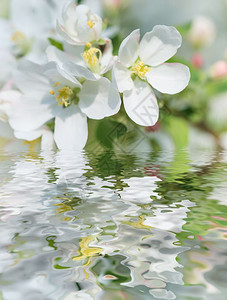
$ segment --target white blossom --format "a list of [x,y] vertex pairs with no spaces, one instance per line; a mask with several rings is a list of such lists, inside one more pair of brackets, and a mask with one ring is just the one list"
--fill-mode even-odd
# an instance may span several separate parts
[[173,27],[156,25],[151,32],[147,32],[139,44],[140,34],[139,29],[135,30],[127,37],[122,41],[119,51],[119,58],[114,67],[113,72],[113,80],[116,81],[119,91],[123,93],[123,101],[126,112],[133,121],[140,125],[147,126],[151,126],[155,124],[158,119],[159,110],[156,98],[151,86],[162,93],[171,94],[176,94],[183,90],[188,84],[190,77],[190,72],[187,66],[177,63],[164,63],[176,53],[181,44],[182,40],[178,31]]
[[[23,92],[23,98],[19,105],[15,107],[13,112],[10,117],[9,121],[17,136],[17,132],[23,132],[34,131],[53,119],[55,120],[54,133],[54,139],[59,149],[81,149],[85,146],[87,139],[87,117],[95,119],[100,119],[117,113],[120,107],[120,98],[118,92],[107,78],[100,77],[99,79],[91,76],[91,72],[81,66],[77,66],[82,73],[76,77],[65,71],[64,68],[60,68],[54,61],[42,66],[29,62],[24,61],[20,66],[20,70],[15,75],[15,81],[18,87]],[[79,81],[82,77],[90,78],[82,83]]]
[[83,45],[90,42],[99,40],[101,36],[103,23],[101,18],[97,14],[93,14],[90,10],[86,5],[77,5],[71,2],[64,8],[62,16],[63,22],[63,25],[58,20],[57,25],[57,30],[64,40],[71,44],[78,45]]

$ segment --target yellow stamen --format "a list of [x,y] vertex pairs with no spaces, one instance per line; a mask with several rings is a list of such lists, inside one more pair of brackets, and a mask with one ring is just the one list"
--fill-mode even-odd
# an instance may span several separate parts
[[25,40],[25,36],[22,32],[18,31],[15,31],[11,37],[11,40],[16,44],[20,44],[24,42]]
[[88,42],[86,45],[87,48],[89,48],[93,45],[92,44]]
[[55,94],[54,90],[50,90],[49,92],[52,96],[53,95]]
[[57,101],[59,106],[64,105],[66,108],[69,104],[69,102],[68,101],[70,97],[73,93],[73,92],[69,87],[65,86],[60,89],[58,91],[57,89],[58,95],[56,98]]
[[132,68],[132,72],[139,76],[141,79],[145,79],[145,74],[151,70],[151,68],[145,65],[144,62],[143,62],[139,60],[139,61],[135,63],[135,64]]
[[90,28],[94,28],[92,27],[96,24],[91,20],[89,20],[88,22],[87,20],[87,24]]
[[57,87],[60,83],[61,82],[56,82],[53,86],[53,87]]
[[90,49],[85,51],[83,54],[83,58],[86,63],[90,69],[94,72],[98,72],[99,68],[99,61],[102,54],[100,50],[98,48],[92,47]]

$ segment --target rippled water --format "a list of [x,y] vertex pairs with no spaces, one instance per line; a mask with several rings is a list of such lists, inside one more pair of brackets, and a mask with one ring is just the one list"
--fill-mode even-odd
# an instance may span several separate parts
[[187,300],[208,299],[227,300],[227,153],[199,153],[190,158],[186,150],[174,153],[142,153],[131,155],[109,152],[97,154],[91,153],[12,153],[0,155],[0,228],[1,232],[0,247],[0,280],[1,288],[0,299],[9,300],[103,299],[107,300],[134,299],[183,299]]

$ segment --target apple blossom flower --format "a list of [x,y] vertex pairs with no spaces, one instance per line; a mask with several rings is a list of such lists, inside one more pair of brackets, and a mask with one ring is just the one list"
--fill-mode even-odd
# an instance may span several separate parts
[[204,46],[211,44],[214,40],[216,35],[216,29],[214,23],[211,19],[204,16],[197,16],[193,19],[191,28],[188,35],[189,40],[195,47],[199,47]]
[[38,1],[22,0],[12,0],[10,3],[10,18],[4,21],[5,23],[3,28],[1,25],[0,32],[0,38],[4,37],[4,47],[7,47],[8,50],[17,57],[26,56],[26,58],[34,61],[39,62],[44,61],[45,48],[47,47],[48,43],[47,38],[53,28],[51,13],[51,9],[45,0]]
[[127,37],[122,41],[119,51],[119,58],[113,69],[113,79],[117,84],[119,92],[123,93],[123,101],[126,112],[131,119],[139,125],[148,126],[154,125],[158,121],[159,110],[156,97],[151,86],[162,93],[171,94],[176,94],[183,90],[188,84],[190,77],[190,71],[185,65],[177,63],[164,63],[176,53],[181,44],[182,39],[178,31],[173,27],[157,25],[152,31],[145,34],[139,44],[140,34],[139,29],[135,30]]
[[22,132],[32,131],[36,130],[51,120],[55,119],[54,134],[54,139],[59,149],[76,150],[81,149],[85,146],[88,134],[87,129],[87,117],[95,119],[100,119],[117,113],[120,107],[120,97],[117,90],[107,78],[100,77],[98,80],[90,71],[83,67],[78,65],[78,74],[77,78],[66,72],[64,68],[60,68],[54,61],[42,66],[38,65],[25,60],[20,66],[20,70],[15,75],[15,82],[24,95],[19,105],[15,106],[9,120],[10,124],[15,131],[17,137],[17,131]]
[[[64,63],[68,71],[75,69],[74,64],[80,65],[84,67],[84,68],[88,68],[91,72],[97,75],[96,77],[98,78],[107,72],[112,68],[114,62],[114,58],[112,53],[113,49],[112,43],[110,39],[105,39],[105,46],[104,44],[102,52],[98,47],[91,44],[85,46],[77,46],[66,44],[64,44],[64,52],[60,50],[53,46],[49,46],[46,51],[47,55],[48,61],[55,61],[61,68]],[[78,75],[75,73],[72,75]]]
[[[89,95],[90,91],[95,87],[96,83],[93,81],[105,81],[106,91],[102,90],[102,94],[108,94],[113,92],[114,96],[112,104],[108,104],[113,107],[114,115],[120,108],[120,97],[117,91],[117,86],[108,79],[101,76],[111,69],[113,65],[112,44],[110,40],[106,39],[104,48],[103,52],[98,48],[90,46],[83,47],[79,46],[65,45],[65,49],[69,52],[64,52],[52,46],[48,46],[47,51],[48,62],[56,62],[59,68],[71,75],[69,76],[80,78],[85,81],[81,88],[80,97],[84,97],[92,99]],[[92,119],[103,118],[102,114],[102,110],[98,110],[98,100],[94,101],[90,100],[89,102],[90,104],[88,109],[87,107],[87,101],[81,101],[80,104],[81,108],[83,107],[85,113]],[[96,111],[96,116],[93,115],[92,111]],[[81,54],[81,49],[82,47],[84,50]]]
[[72,2],[66,5],[63,11],[62,17],[63,21],[63,25],[57,20],[57,31],[62,38],[67,42],[71,44],[78,45],[84,45],[87,43],[99,40],[101,36],[103,23],[101,18],[97,14],[93,14],[90,10],[86,5],[77,5]]
[[33,141],[40,137],[41,137],[41,150],[54,149],[54,142],[53,135],[49,128],[45,126],[42,126],[36,130],[30,131],[22,132],[15,130],[14,133],[8,122],[12,111],[15,109],[13,108],[19,106],[22,99],[22,95],[19,91],[6,88],[0,89],[0,136],[8,140],[15,140],[15,135],[19,139],[21,139],[29,141]]
[[10,13],[8,19],[0,18],[0,45],[1,53],[3,50],[18,58],[25,57],[33,62],[42,63],[46,62],[45,49],[49,45],[48,38],[52,36],[56,33],[55,26],[59,8],[63,6],[66,2],[66,0],[60,0],[52,5],[46,0],[10,0]]

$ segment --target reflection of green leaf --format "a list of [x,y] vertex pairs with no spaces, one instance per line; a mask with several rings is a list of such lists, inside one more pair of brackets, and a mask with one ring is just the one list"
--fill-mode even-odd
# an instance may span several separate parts
[[48,183],[55,183],[58,178],[55,173],[58,168],[50,168],[46,173],[46,174],[48,177],[49,178]]
[[57,264],[55,264],[54,267],[56,269],[60,269],[58,270],[63,269],[69,269],[70,267],[61,266]]
[[56,248],[55,243],[56,236],[48,236],[46,239],[47,243],[48,241],[48,246],[52,248],[54,248],[54,250],[57,250],[57,246]]
[[[197,206],[191,208],[189,213],[188,214],[187,221],[185,225],[184,224],[183,229],[191,233],[196,236],[204,236],[210,232],[208,231],[216,227],[221,227],[226,228],[227,222],[225,218],[226,218],[227,209],[224,205],[220,205],[216,200],[204,199],[199,199],[199,201],[197,201]],[[179,236],[180,238],[180,233]]]
[[103,274],[103,276],[107,275],[111,275],[117,278],[114,280],[101,281],[100,284],[104,284],[110,288],[118,287],[121,283],[129,282],[131,280],[130,269],[122,264],[122,263],[125,259],[126,258],[122,255],[117,254],[115,255],[111,255],[113,256],[106,255],[98,260],[95,265],[91,268],[92,271],[98,278],[99,274]]
[[50,44],[54,46],[58,49],[63,51],[64,50],[63,47],[62,43],[50,37],[49,39],[48,37],[48,42],[49,40]]
[[96,133],[97,138],[102,145],[110,149],[114,147],[113,146],[114,141],[124,135],[127,131],[127,130],[126,126],[119,122],[114,121],[106,119],[103,120],[99,122]]

